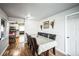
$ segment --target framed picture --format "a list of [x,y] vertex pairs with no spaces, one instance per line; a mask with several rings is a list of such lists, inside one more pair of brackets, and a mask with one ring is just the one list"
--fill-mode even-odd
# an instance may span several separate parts
[[46,29],[49,28],[49,21],[45,21],[43,26],[45,30]]
[[42,29],[42,25],[40,25],[41,31]]
[[52,28],[54,28],[54,25],[55,21],[52,21],[51,24]]

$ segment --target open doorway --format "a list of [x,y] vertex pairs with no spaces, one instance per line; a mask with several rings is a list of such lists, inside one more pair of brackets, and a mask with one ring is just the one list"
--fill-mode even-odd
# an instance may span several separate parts
[[9,43],[19,43],[17,44],[21,43],[25,43],[25,35],[24,30],[25,32],[25,26],[24,22],[20,23],[22,22],[18,22],[10,21],[10,25],[9,28],[10,26],[9,31]]
[[23,24],[19,24],[19,41],[20,43],[24,43],[25,42],[24,33],[25,25]]

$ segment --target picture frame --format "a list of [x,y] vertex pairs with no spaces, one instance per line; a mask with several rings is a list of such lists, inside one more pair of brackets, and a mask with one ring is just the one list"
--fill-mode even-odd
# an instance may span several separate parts
[[40,25],[41,31],[42,29],[42,25]]
[[51,21],[51,27],[54,28],[54,25],[55,21]]
[[48,29],[49,27],[49,21],[45,21],[43,25],[44,29]]

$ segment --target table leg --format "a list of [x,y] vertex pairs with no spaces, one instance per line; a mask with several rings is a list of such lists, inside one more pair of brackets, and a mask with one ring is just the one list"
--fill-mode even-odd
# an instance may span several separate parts
[[54,46],[53,51],[54,56],[56,54],[55,51],[56,53],[55,48]]
[[50,55],[49,54],[49,50],[48,50],[43,54],[46,56]]

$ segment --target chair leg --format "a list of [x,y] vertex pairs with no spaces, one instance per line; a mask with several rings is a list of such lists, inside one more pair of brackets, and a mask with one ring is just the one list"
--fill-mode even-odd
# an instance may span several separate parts
[[53,49],[53,54],[56,55],[55,51],[56,53],[55,48],[55,46]]
[[32,50],[32,55],[35,56],[35,50]]
[[34,50],[33,52],[32,50],[32,55],[35,56]]

